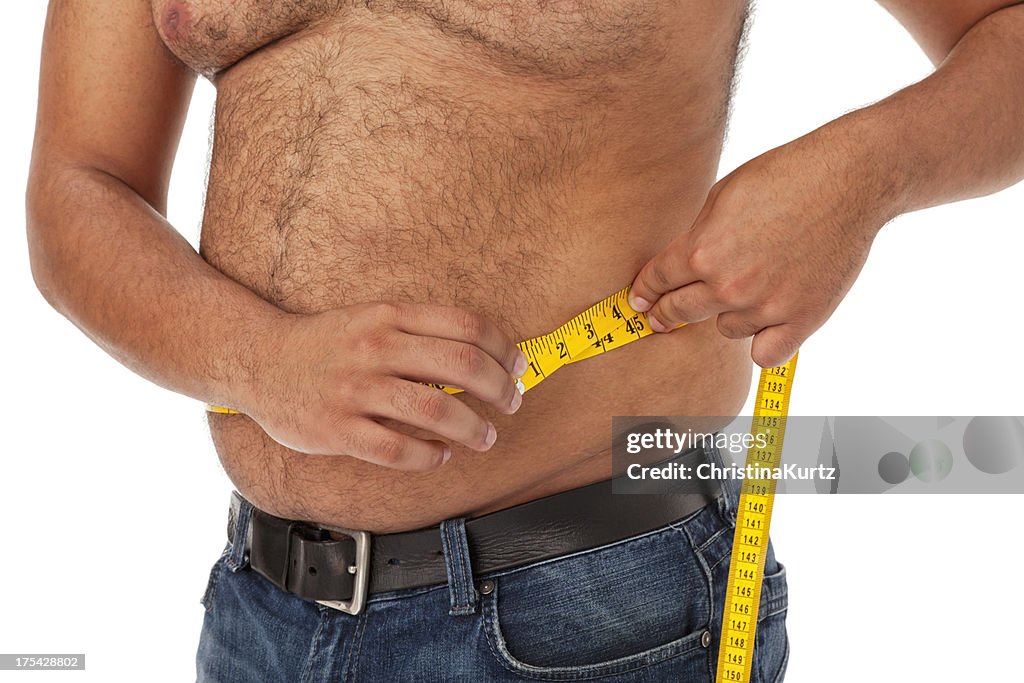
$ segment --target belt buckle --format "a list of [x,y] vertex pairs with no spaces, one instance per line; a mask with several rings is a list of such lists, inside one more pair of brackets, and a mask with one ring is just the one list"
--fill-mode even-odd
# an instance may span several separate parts
[[370,567],[370,534],[366,531],[316,524],[318,528],[343,534],[350,537],[354,540],[356,549],[355,563],[348,567],[348,572],[353,575],[353,591],[351,599],[347,601],[316,600],[317,603],[351,615],[358,615],[365,607],[368,590]]

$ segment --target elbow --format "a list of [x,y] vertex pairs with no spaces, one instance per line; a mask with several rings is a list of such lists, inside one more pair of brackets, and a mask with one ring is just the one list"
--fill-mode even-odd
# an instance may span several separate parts
[[931,41],[925,40],[920,41],[924,50],[937,69],[957,48],[967,35],[987,25],[1004,21],[1016,23],[1020,21],[1024,11],[1024,0],[1016,0],[1012,2],[999,2],[978,12],[966,14],[952,19],[945,32],[935,35]]
[[54,196],[49,188],[50,184],[42,174],[34,171],[30,173],[25,195],[26,234],[30,269],[36,287],[45,300],[58,311],[62,311],[62,299],[58,282],[58,269],[59,237],[56,233],[59,228],[55,223]]
[[30,269],[36,287],[48,303],[54,305],[54,296],[52,280],[43,232],[45,231],[40,192],[37,179],[30,177],[25,196],[26,234]]

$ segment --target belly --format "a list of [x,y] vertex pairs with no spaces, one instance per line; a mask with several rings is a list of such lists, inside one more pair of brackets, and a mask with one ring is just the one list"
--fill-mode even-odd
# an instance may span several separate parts
[[[285,310],[303,313],[377,300],[443,303],[483,312],[518,340],[542,334],[630,281],[644,262],[692,223],[716,174],[737,35],[743,16],[738,4],[711,2],[655,3],[650,10],[618,24],[617,40],[590,33],[572,41],[571,26],[553,34],[552,22],[529,22],[514,41],[496,19],[485,34],[451,30],[458,17],[351,9],[323,16],[243,57],[219,74],[214,140],[201,245],[208,262]],[[611,415],[730,415],[740,408],[750,384],[747,344],[727,341],[708,322],[642,341],[562,370],[529,393],[517,415],[501,416],[467,395],[458,396],[497,426],[497,444],[484,454],[453,446],[453,460],[433,473],[395,472],[346,457],[305,456],[278,445],[245,416],[209,416],[217,451],[233,483],[256,504],[278,515],[376,531],[414,528],[459,515],[472,516],[610,476]],[[593,25],[578,17],[577,31]]]

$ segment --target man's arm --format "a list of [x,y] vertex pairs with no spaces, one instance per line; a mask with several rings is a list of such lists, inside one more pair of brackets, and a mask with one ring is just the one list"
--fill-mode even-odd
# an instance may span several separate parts
[[419,382],[454,384],[504,413],[514,413],[521,401],[512,373],[525,371],[526,358],[501,330],[475,313],[442,306],[365,303],[312,315],[288,314],[208,265],[164,219],[169,174],[195,78],[161,44],[146,0],[54,0],[50,6],[44,39],[37,127],[27,197],[28,233],[33,275],[46,299],[121,363],[157,383],[191,397],[242,410],[282,444],[307,453],[349,455],[394,468],[423,470],[441,465],[452,453],[443,440],[416,438],[379,424],[379,418],[392,419],[477,450],[488,450],[496,439],[495,427],[463,402]]
[[988,17],[1000,11],[1023,3],[1013,0],[876,0],[877,4],[883,7],[905,27],[935,66],[940,65],[970,30]]
[[210,267],[164,218],[171,169],[195,78],[167,51],[157,36],[148,1],[54,0],[48,11],[42,56],[37,126],[27,196],[28,235],[33,276],[46,299],[120,362],[158,384],[199,399],[234,405],[248,392],[254,369],[247,363],[264,327],[282,312]]
[[869,152],[883,164],[876,172],[892,179],[901,195],[893,208],[896,214],[994,192],[1020,181],[1024,173],[1024,3],[995,0],[882,0],[878,1],[904,25],[937,67],[933,75],[871,107],[850,114],[848,122],[841,119],[835,124],[848,135],[866,132],[865,146],[887,153]]
[[1024,178],[1024,4],[977,0],[886,0],[885,6],[905,24],[938,67],[929,77],[871,106],[853,112],[749,162],[716,184],[695,224],[646,264],[633,283],[633,307],[650,311],[653,328],[664,332],[683,322],[696,322],[715,317],[721,334],[736,339],[753,336],[752,358],[763,367],[779,365],[792,356],[805,339],[825,322],[851,287],[881,226],[901,213],[998,191]]

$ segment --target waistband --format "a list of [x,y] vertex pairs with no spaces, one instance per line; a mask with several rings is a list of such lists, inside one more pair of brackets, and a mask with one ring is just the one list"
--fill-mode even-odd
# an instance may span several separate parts
[[[228,525],[228,538],[234,548],[233,555],[283,590],[348,613],[360,613],[369,594],[451,583],[453,565],[473,574],[482,574],[526,565],[620,541],[673,523],[716,501],[723,510],[729,506],[729,494],[712,478],[684,493],[662,494],[613,494],[614,478],[538,499],[475,518],[447,520],[435,526],[405,532],[382,534],[284,519],[255,508],[237,492],[233,492]],[[667,461],[695,467],[703,462],[721,463],[720,454],[712,447],[690,449]]]

